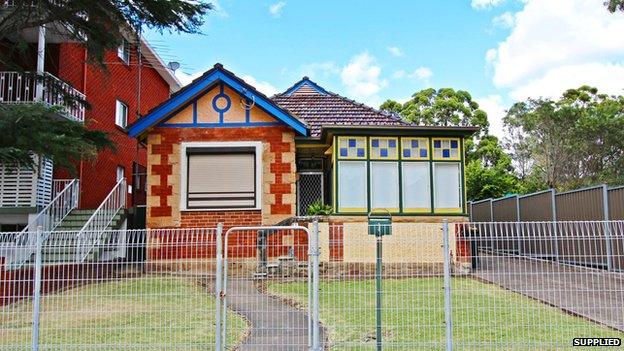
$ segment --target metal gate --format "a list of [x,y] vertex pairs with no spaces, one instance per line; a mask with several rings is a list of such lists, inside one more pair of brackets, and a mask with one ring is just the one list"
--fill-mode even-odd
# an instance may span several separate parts
[[[217,297],[216,314],[216,350],[220,351],[225,350],[227,346],[237,344],[239,350],[321,350],[321,333],[319,321],[319,266],[318,223],[314,222],[311,230],[302,226],[279,226],[231,227],[222,236],[223,230],[221,224],[217,229],[217,259],[215,292]],[[243,316],[248,326],[233,325],[226,317],[228,309]],[[306,295],[307,305],[298,307],[294,303],[296,296]],[[226,335],[243,335],[242,340],[228,340]],[[241,329],[240,333],[230,333],[234,329]],[[283,296],[292,296],[292,300]]]

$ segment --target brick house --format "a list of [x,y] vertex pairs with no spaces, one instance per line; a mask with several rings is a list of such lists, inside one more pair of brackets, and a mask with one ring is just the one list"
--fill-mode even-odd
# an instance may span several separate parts
[[[0,71],[0,104],[29,103],[38,101],[51,105],[59,105],[67,107],[60,117],[71,119],[83,123],[89,128],[106,131],[115,144],[117,152],[105,151],[100,153],[95,160],[82,160],[77,165],[77,174],[69,174],[66,170],[55,169],[51,160],[39,159],[41,166],[37,171],[0,165],[0,231],[30,230],[45,221],[44,229],[51,230],[61,226],[60,220],[46,221],[50,213],[62,213],[61,219],[72,212],[79,215],[83,224],[112,193],[117,185],[121,212],[145,204],[145,180],[146,150],[136,139],[128,136],[124,129],[130,124],[169,97],[171,92],[177,91],[181,85],[174,75],[145,40],[138,41],[129,37],[118,50],[107,52],[104,59],[105,69],[87,62],[86,48],[77,43],[67,41],[58,28],[49,28],[38,37],[34,35],[28,47],[29,60],[24,61],[20,71]],[[49,91],[45,82],[40,86],[31,76],[35,74],[52,80],[63,81],[64,91],[88,101],[91,108],[67,106],[63,100]],[[124,190],[118,185],[120,179],[124,179]],[[4,51],[7,46],[0,44],[0,49]],[[65,229],[80,230],[77,226]],[[55,200],[58,195],[63,192],[62,198]],[[36,96],[40,88],[42,95]]]
[[440,127],[411,125],[391,114],[374,109],[326,90],[305,77],[283,93],[268,98],[221,65],[215,66],[129,127],[129,134],[146,143],[148,169],[147,228],[213,227],[220,221],[227,227],[234,225],[273,225],[298,215],[305,215],[309,204],[317,199],[333,206],[333,213],[327,221],[337,223],[366,221],[369,212],[380,210],[391,213],[396,222],[409,222],[439,221],[443,218],[460,221],[466,218],[464,175],[464,138],[477,131],[472,127]]

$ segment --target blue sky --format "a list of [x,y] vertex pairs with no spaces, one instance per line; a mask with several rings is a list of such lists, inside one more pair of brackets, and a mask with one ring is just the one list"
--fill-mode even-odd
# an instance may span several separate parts
[[624,14],[609,14],[602,5],[603,0],[531,0],[371,1],[324,1],[281,0],[265,1],[221,0],[215,3],[218,9],[207,16],[202,35],[189,35],[146,33],[148,39],[166,61],[178,61],[183,65],[177,74],[183,81],[196,76],[219,62],[267,94],[283,91],[306,74],[327,89],[376,107],[387,98],[404,101],[414,92],[427,87],[450,87],[468,90],[489,114],[497,134],[502,135],[500,121],[506,108],[516,101],[531,96],[556,97],[566,88],[588,83],[610,93],[619,93],[624,85],[623,42],[614,38],[624,32]]

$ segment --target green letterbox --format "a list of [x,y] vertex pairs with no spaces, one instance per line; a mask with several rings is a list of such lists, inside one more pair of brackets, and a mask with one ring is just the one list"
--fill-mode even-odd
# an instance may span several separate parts
[[389,215],[378,214],[374,214],[370,213],[368,217],[369,227],[369,235],[382,236],[391,235],[392,231],[392,217],[388,214]]

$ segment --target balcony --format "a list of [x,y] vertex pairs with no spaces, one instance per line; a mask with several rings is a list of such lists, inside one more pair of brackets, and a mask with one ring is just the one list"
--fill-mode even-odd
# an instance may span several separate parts
[[50,73],[45,72],[40,80],[42,86],[41,97],[38,98],[36,73],[32,72],[0,71],[0,103],[4,104],[41,102],[51,106],[64,106],[63,116],[71,120],[80,122],[84,122],[85,114],[85,105],[76,101],[85,101],[85,95],[68,84],[62,81]]

